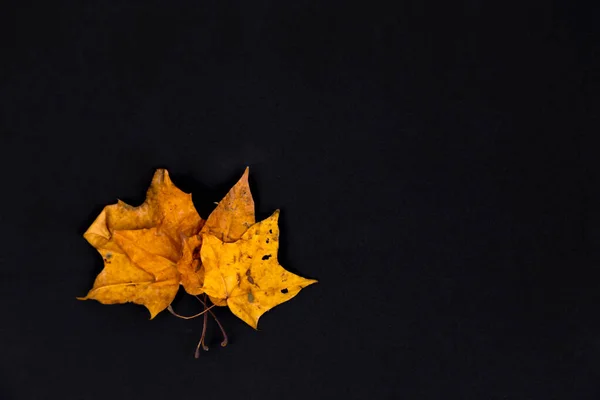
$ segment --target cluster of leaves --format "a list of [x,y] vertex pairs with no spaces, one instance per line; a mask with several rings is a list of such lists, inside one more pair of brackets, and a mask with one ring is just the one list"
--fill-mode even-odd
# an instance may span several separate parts
[[[297,295],[300,290],[317,281],[303,278],[284,269],[277,261],[279,231],[278,224],[279,210],[263,221],[255,222],[254,203],[248,183],[248,168],[207,219],[203,220],[196,211],[190,194],[186,194],[173,184],[166,169],[158,169],[154,175],[144,203],[136,208],[121,201],[105,207],[83,236],[103,256],[104,268],[97,277],[91,290],[82,300],[93,299],[105,304],[114,304],[131,302],[143,305],[148,309],[152,318],[165,309],[176,315],[170,306],[181,285],[188,294],[195,296],[204,304],[205,325],[200,345],[207,349],[203,342],[207,313],[213,306],[227,306],[238,317],[255,329],[262,314]],[[207,307],[207,297],[214,304]]]

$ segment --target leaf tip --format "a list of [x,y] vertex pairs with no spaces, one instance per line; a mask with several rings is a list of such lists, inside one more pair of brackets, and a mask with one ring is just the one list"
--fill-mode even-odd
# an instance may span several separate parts
[[249,170],[249,166],[247,166],[244,171],[241,177],[238,182],[238,186],[240,184],[248,184]]
[[150,311],[150,316],[149,320],[153,320],[158,314],[158,313],[163,310],[156,311],[158,310],[153,310],[148,308],[149,313]]
[[171,180],[167,169],[163,168],[157,168],[155,172],[152,181],[151,186],[154,185],[158,185],[165,184],[166,182],[167,185],[172,184]]

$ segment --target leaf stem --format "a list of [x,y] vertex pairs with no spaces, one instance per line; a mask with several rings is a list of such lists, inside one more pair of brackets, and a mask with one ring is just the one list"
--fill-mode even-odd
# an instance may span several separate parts
[[168,311],[173,315],[179,318],[189,320],[187,319],[192,319],[202,315],[206,313],[206,312],[210,312],[210,309],[214,307],[216,305],[213,305],[207,308],[205,308],[205,310],[195,315],[191,316],[183,316],[176,313],[173,309],[171,305],[170,304],[167,308]]
[[[221,346],[223,347],[227,346],[228,342],[228,337],[222,325],[214,313],[209,309],[213,307],[214,307],[214,303],[213,306],[209,307],[208,310],[211,315],[212,316],[219,327],[223,336],[223,341],[221,342]],[[206,302],[201,299],[197,296],[195,296],[197,300],[203,304],[206,308]]]
[[196,348],[194,356],[196,359],[199,358],[200,352],[200,347],[201,345],[204,351],[208,351],[209,349],[207,345],[206,347],[205,340],[207,324],[208,318],[207,320],[208,314],[205,312],[209,310],[207,307],[206,303],[202,303],[204,304],[204,311],[203,326],[202,330],[201,337]]

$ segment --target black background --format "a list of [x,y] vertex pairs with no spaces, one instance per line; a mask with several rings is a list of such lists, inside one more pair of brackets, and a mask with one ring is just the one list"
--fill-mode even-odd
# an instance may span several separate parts
[[[398,398],[411,399],[589,399],[600,397],[600,288],[593,272],[600,264],[600,197],[593,95],[598,93],[597,11],[550,2],[510,5],[504,2],[394,2],[394,6],[368,2],[252,1],[145,1],[61,2],[3,4],[0,95],[1,243],[0,396],[4,399],[135,399],[139,398],[218,399]],[[321,281],[265,315],[257,333],[223,309],[217,310],[231,337],[231,346],[221,349],[215,324],[209,327],[211,350],[196,361],[192,353],[200,334],[201,320],[181,321],[164,312],[150,322],[146,308],[134,305],[107,306],[74,300],[88,291],[102,266],[101,259],[81,236],[103,206],[120,198],[135,205],[141,203],[155,167],[167,167],[179,188],[192,192],[198,210],[204,218],[249,164],[252,184],[260,219],[282,208],[280,263],[295,272]],[[182,314],[197,311],[198,305],[178,295],[174,305]]]

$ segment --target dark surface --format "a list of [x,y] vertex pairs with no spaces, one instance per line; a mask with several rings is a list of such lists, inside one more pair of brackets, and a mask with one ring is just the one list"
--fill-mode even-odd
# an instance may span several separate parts
[[[373,3],[267,2],[110,2],[1,6],[0,165],[2,169],[0,281],[0,397],[4,399],[271,399],[386,399],[596,399],[600,394],[600,289],[594,273],[600,264],[600,187],[594,124],[597,120],[598,63],[598,11],[543,2],[544,6],[491,6],[484,2],[466,2],[460,6],[399,2],[394,8]],[[139,205],[155,168],[168,167],[177,186],[192,192],[198,209],[204,218],[249,164],[259,218],[282,208],[281,264],[295,272],[321,281],[264,316],[257,333],[223,309],[218,310],[233,342],[221,350],[215,325],[209,327],[211,350],[196,361],[192,354],[201,330],[201,320],[181,321],[164,312],[151,322],[144,307],[132,305],[109,306],[74,300],[88,291],[103,263],[81,235],[104,205],[120,199]],[[179,295],[174,304],[181,313],[195,312],[198,306]]]

